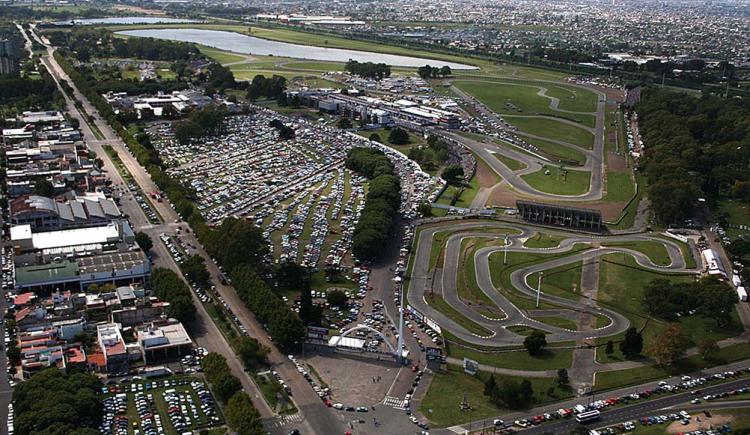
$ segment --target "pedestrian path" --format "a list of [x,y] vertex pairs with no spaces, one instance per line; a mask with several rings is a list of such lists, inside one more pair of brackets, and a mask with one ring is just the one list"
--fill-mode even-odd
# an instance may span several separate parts
[[401,410],[405,409],[405,400],[390,396],[386,396],[383,401],[384,406],[385,405],[390,406],[396,409],[401,409]]
[[267,430],[284,427],[286,425],[301,422],[304,418],[302,414],[298,412],[298,413],[291,415],[281,415],[275,418],[268,421],[265,426]]

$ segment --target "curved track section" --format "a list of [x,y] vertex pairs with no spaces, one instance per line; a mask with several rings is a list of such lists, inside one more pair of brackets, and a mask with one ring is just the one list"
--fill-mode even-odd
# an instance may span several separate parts
[[[504,314],[501,318],[491,319],[479,313],[459,297],[457,289],[462,240],[474,238],[487,238],[504,239],[503,228],[517,233],[508,235],[508,252],[522,252],[565,255],[534,264],[521,267],[511,272],[510,279],[513,289],[506,290],[519,292],[530,298],[536,298],[536,289],[529,285],[529,278],[539,272],[615,253],[624,253],[633,257],[637,264],[644,269],[676,274],[698,272],[687,268],[680,246],[672,241],[648,235],[627,235],[607,237],[588,236],[561,232],[553,229],[544,230],[549,233],[560,234],[567,236],[556,248],[529,248],[522,245],[526,240],[536,234],[537,230],[513,223],[497,222],[463,222],[454,224],[423,228],[415,245],[412,274],[409,282],[407,299],[409,304],[437,322],[441,327],[462,340],[476,345],[495,346],[517,345],[523,343],[524,337],[506,329],[510,326],[526,326],[545,331],[549,342],[570,341],[616,335],[626,330],[630,324],[626,317],[614,310],[596,305],[596,301],[579,301],[542,293],[539,300],[558,306],[559,309],[547,310],[552,317],[563,311],[604,315],[611,320],[607,326],[591,331],[575,331],[549,325],[529,317],[526,312],[515,305],[493,284],[490,270],[489,257],[493,254],[504,250],[505,246],[491,246],[478,249],[473,253],[477,286]],[[574,251],[575,245],[646,241],[659,243],[666,249],[671,263],[665,266],[654,264],[649,257],[642,252],[624,247],[594,247],[581,251]],[[492,333],[486,337],[471,332],[451,318],[430,305],[427,300],[429,292],[434,292],[462,316]],[[444,265],[439,269],[430,269],[430,255],[435,235],[439,232],[451,232],[445,243]],[[535,310],[537,315],[546,310]]]

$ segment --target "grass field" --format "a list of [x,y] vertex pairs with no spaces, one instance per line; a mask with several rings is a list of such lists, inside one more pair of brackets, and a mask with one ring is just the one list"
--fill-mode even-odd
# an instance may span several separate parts
[[[453,365],[449,365],[447,370],[437,373],[420,405],[420,413],[426,416],[434,426],[444,427],[479,419],[489,418],[508,410],[496,407],[483,393],[484,382],[489,377],[489,373],[479,372],[474,376],[464,373],[460,367]],[[530,378],[536,405],[561,400],[572,396],[570,391],[562,391],[555,386],[553,378]],[[495,375],[495,380],[499,384],[506,380],[519,382],[524,379]],[[460,406],[465,397],[471,408],[463,411]],[[547,396],[548,389],[553,387],[553,396]]]
[[647,255],[652,262],[657,265],[667,266],[671,264],[671,260],[666,249],[663,244],[655,241],[634,241],[632,242],[615,242],[603,243],[602,246],[621,247],[638,251]]
[[[640,268],[632,257],[626,254],[611,254],[602,257],[600,265],[600,281],[598,299],[602,304],[616,310],[627,317],[630,321],[632,326],[639,329],[647,326],[643,332],[645,346],[649,345],[654,336],[661,332],[669,323],[659,319],[651,318],[643,302],[644,296],[644,287],[655,278],[665,278],[677,283],[693,282],[693,275],[665,274]],[[719,340],[738,335],[743,331],[737,313],[732,311],[733,324],[726,329],[717,327],[714,320],[697,315],[682,317],[678,323],[694,345],[703,339],[710,339]],[[597,359],[601,362],[620,361],[625,359],[615,345],[615,354],[607,355],[603,352],[597,352]],[[615,341],[619,337],[611,337]]]
[[379,128],[381,129],[367,130],[363,130],[357,131],[357,134],[367,138],[376,133],[380,138],[381,143],[401,152],[407,155],[411,148],[426,145],[426,141],[423,137],[408,130],[405,130],[409,136],[410,142],[404,145],[398,145],[391,143],[388,139],[391,130],[389,129]]
[[[574,300],[580,299],[580,292],[582,265],[581,261],[549,269],[544,271],[543,275],[541,291],[543,293]],[[528,284],[533,288],[537,288],[539,276],[538,274],[533,274],[527,278]]]
[[505,120],[523,132],[540,136],[546,138],[558,140],[575,145],[585,149],[592,149],[594,142],[594,135],[585,129],[581,128],[555,120],[540,118],[509,117]]
[[476,361],[481,364],[496,367],[523,370],[556,370],[562,368],[569,368],[572,364],[572,359],[573,349],[544,349],[539,354],[534,356],[530,355],[526,349],[522,348],[509,351],[505,351],[498,348],[496,352],[488,351],[480,351],[467,348],[450,342],[446,342],[446,351],[448,356],[461,359],[465,357]]
[[595,112],[597,107],[598,98],[597,94],[589,90],[570,86],[551,85],[547,87],[546,95],[560,99],[558,109],[580,112]]
[[519,161],[503,155],[498,153],[493,153],[493,156],[499,160],[512,171],[516,171],[524,169],[528,166],[524,163]]
[[577,330],[578,328],[575,322],[569,319],[560,317],[552,316],[540,316],[538,317],[534,317],[534,319],[549,325],[571,330]]
[[202,53],[212,58],[218,62],[223,64],[242,61],[247,58],[243,55],[237,54],[201,45],[198,45],[198,47]]
[[[452,83],[463,91],[471,94],[481,101],[494,111],[501,114],[530,115],[549,115],[564,118],[592,128],[595,124],[595,117],[589,114],[573,114],[559,111],[551,108],[551,99],[540,95],[542,86],[533,83],[519,82],[480,81],[457,80]],[[555,93],[561,95],[566,92],[565,102],[571,101],[574,91],[566,88],[554,86]],[[596,106],[592,104],[585,111],[591,112],[595,110]],[[584,90],[582,94],[587,93],[596,98],[595,94]],[[583,107],[587,102],[582,102],[579,106]]]
[[534,248],[546,248],[557,247],[561,241],[565,239],[565,237],[559,236],[554,236],[547,233],[537,232],[536,234],[525,241],[524,244],[525,247]]
[[566,162],[572,165],[581,166],[585,164],[586,159],[586,155],[582,152],[574,148],[536,138],[524,137],[525,141],[539,148],[540,152],[551,160]]
[[692,356],[675,361],[672,366],[668,367],[647,366],[615,371],[601,372],[596,374],[595,387],[598,391],[639,384],[679,374],[690,373],[705,368],[711,367],[745,359],[750,357],[750,344],[744,343],[729,346],[721,349],[713,360],[706,361],[699,355]]
[[623,172],[607,171],[606,190],[606,194],[604,197],[604,201],[611,202],[624,202],[629,200],[635,193],[635,186],[629,172]]
[[[539,171],[521,176],[531,187],[542,192],[553,194],[572,196],[585,194],[589,189],[591,177],[591,172],[585,171],[567,170],[561,174],[559,168],[545,167]],[[549,175],[545,174],[546,168],[550,171]]]
[[459,313],[455,308],[447,303],[440,295],[434,294],[429,294],[425,296],[426,302],[432,307],[445,315],[455,322],[463,327],[468,331],[477,335],[486,337],[492,335],[492,332]]

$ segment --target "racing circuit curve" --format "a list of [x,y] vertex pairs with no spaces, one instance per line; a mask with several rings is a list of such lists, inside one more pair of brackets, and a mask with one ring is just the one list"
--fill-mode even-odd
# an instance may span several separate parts
[[[567,310],[571,312],[606,316],[610,321],[608,325],[589,331],[575,331],[543,323],[530,317],[506,297],[492,282],[489,259],[492,254],[503,251],[505,246],[489,246],[478,249],[474,254],[475,274],[478,287],[504,314],[500,320],[484,316],[460,299],[457,289],[462,240],[473,238],[506,238],[505,234],[496,231],[508,230],[508,252],[552,254],[570,254],[514,269],[510,275],[511,289],[533,299],[538,291],[529,284],[529,278],[539,272],[615,253],[624,253],[633,257],[638,266],[648,270],[675,274],[698,273],[698,269],[688,268],[679,245],[673,241],[645,234],[606,236],[585,235],[546,228],[543,232],[565,237],[555,248],[531,248],[524,246],[524,242],[538,233],[536,228],[512,222],[476,220],[422,227],[415,244],[413,255],[413,267],[408,286],[407,300],[410,305],[437,322],[442,328],[467,343],[485,346],[521,345],[525,337],[507,329],[512,326],[524,326],[545,331],[549,342],[559,342],[613,336],[626,330],[631,325],[626,317],[614,310],[599,306],[594,299],[582,302],[541,292],[541,301],[561,307],[550,311],[552,315]],[[429,304],[426,295],[430,291],[441,296],[459,314],[492,333],[488,336],[481,336],[470,331],[450,317]],[[656,265],[645,253],[625,247],[614,246],[602,247],[602,243],[643,242],[657,242],[666,249],[670,260],[670,265]],[[444,263],[441,269],[431,268],[430,259],[435,236],[439,232],[449,232],[445,245]],[[575,250],[581,244],[589,245],[587,250]]]

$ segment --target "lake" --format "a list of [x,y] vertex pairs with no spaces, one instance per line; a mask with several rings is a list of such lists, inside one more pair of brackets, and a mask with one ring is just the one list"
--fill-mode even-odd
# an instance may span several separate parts
[[431,59],[354,50],[301,45],[263,39],[233,32],[202,29],[174,28],[176,29],[145,29],[122,31],[116,33],[129,36],[145,37],[195,43],[223,50],[239,53],[257,55],[285,57],[321,61],[346,62],[351,59],[362,62],[384,63],[392,66],[409,67],[419,67],[428,64],[438,67],[446,65],[455,70],[464,70],[477,69],[475,66],[468,65]]
[[113,17],[103,18],[81,19],[75,19],[67,21],[59,21],[52,24],[58,25],[99,25],[103,24],[108,25],[115,25],[150,24],[170,24],[191,23],[195,23],[199,21],[187,19],[181,19],[165,17],[144,17],[135,16],[131,17]]

